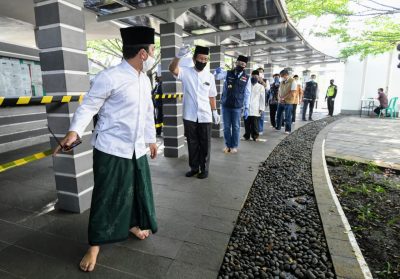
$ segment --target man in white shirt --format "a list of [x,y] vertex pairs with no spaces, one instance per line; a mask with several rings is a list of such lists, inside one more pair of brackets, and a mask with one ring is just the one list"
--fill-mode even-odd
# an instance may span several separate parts
[[194,67],[179,67],[179,60],[191,52],[189,46],[182,46],[178,53],[169,66],[169,70],[178,80],[182,81],[183,91],[183,116],[185,135],[187,139],[188,147],[190,171],[186,173],[187,178],[197,175],[197,178],[203,179],[208,177],[210,157],[211,139],[211,124],[214,116],[214,123],[217,124],[221,121],[216,108],[216,98],[217,92],[214,77],[209,71],[204,69],[208,62],[209,48],[200,46],[196,46],[193,57]]
[[[144,239],[149,236],[149,231],[156,232],[157,227],[149,168],[146,154],[147,150],[146,143],[150,148],[150,158],[155,159],[157,152],[156,140],[151,93],[151,83],[145,72],[151,68],[154,63],[154,29],[142,26],[121,29],[124,59],[119,65],[106,69],[97,75],[89,91],[76,111],[67,134],[61,142],[61,147],[67,147],[83,135],[93,116],[98,113],[98,120],[92,137],[94,186],[93,190],[88,233],[90,247],[80,263],[80,268],[84,271],[93,271],[101,245],[126,240],[130,232],[140,239]],[[62,148],[54,150],[54,156]]]
[[249,140],[251,136],[254,141],[258,140],[259,134],[259,120],[262,114],[265,110],[265,89],[263,85],[259,83],[259,73],[256,69],[252,72],[251,81],[252,87],[250,96],[249,105],[249,114],[248,118],[244,120],[245,128],[245,133],[243,136],[245,140]]

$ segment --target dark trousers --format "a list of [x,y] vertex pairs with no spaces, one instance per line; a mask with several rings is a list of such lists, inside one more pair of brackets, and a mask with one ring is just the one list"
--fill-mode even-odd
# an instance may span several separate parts
[[334,99],[332,96],[327,98],[328,112],[330,113],[327,113],[331,116],[333,116],[334,108],[334,100],[332,99]]
[[378,107],[374,109],[374,111],[378,116],[380,114],[381,110],[386,109],[384,107],[380,106],[378,106]]
[[198,171],[199,169],[203,172],[208,172],[210,159],[211,137],[211,123],[201,123],[190,121],[184,119],[184,133],[187,139],[188,146],[189,160],[189,165],[191,170]]
[[310,106],[309,111],[309,121],[312,117],[313,109],[314,108],[315,100],[309,100],[305,99],[303,100],[303,104],[302,119],[304,120],[306,119],[306,115],[307,107]]
[[245,133],[243,136],[244,138],[248,140],[250,137],[251,136],[253,140],[256,140],[259,136],[259,121],[260,117],[254,116],[248,116],[248,118],[244,120],[245,129]]
[[297,104],[293,104],[292,115],[292,122],[295,122],[296,118],[296,114]]
[[163,116],[163,109],[162,105],[155,107],[155,112],[154,112],[156,128],[156,133],[157,135],[161,135],[162,130]]
[[269,104],[270,121],[272,126],[275,127],[276,127],[276,116],[277,108],[278,104]]

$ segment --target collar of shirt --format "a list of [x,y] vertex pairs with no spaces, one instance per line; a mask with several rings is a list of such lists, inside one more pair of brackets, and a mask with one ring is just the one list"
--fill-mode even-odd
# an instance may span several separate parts
[[142,74],[144,73],[140,71],[140,72],[138,71],[132,66],[124,59],[123,59],[120,66],[124,69],[132,73],[136,76],[138,77],[141,73]]

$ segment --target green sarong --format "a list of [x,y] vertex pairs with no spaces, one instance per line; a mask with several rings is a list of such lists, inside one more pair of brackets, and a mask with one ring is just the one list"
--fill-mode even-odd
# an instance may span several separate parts
[[151,230],[154,234],[157,230],[157,226],[154,205],[151,180],[149,167],[146,155],[136,159],[134,154],[132,159],[127,159],[108,154],[95,149],[93,150],[93,162],[94,184],[89,221],[88,237],[90,246],[122,241],[128,238],[129,234],[129,229],[136,226],[143,230]]

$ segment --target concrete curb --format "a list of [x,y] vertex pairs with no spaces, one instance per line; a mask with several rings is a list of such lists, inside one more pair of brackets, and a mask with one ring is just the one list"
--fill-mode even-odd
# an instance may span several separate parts
[[357,243],[354,235],[333,188],[328,171],[325,159],[325,138],[330,130],[339,120],[324,128],[318,135],[313,145],[312,162],[312,173],[315,196],[323,227],[324,232],[336,275],[338,279],[350,279],[373,278],[368,266]]

